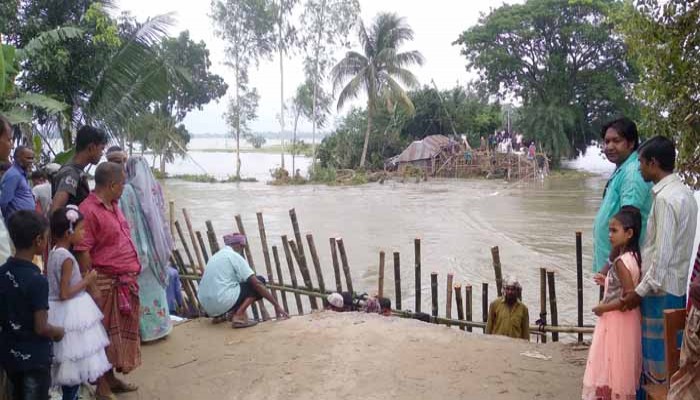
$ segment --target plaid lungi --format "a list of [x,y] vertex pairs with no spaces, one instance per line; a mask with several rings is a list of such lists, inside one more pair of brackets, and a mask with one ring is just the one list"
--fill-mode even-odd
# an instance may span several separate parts
[[680,358],[680,370],[672,377],[672,382],[668,396],[668,400],[695,400],[700,399],[700,310],[692,306],[687,318]]

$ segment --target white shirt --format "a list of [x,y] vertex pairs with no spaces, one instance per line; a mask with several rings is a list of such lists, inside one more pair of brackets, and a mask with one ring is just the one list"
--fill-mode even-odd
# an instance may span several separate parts
[[697,221],[698,207],[692,192],[689,188],[685,186],[678,175],[671,174],[660,181],[652,187],[653,204],[648,218],[646,238],[642,251],[642,280],[635,290],[637,294],[643,297],[651,292],[656,293],[663,292],[677,296],[685,296],[687,289],[688,265],[694,253],[694,240]]

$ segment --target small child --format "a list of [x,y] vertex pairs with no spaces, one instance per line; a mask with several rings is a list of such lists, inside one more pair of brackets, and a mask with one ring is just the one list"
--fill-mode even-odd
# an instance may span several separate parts
[[38,266],[32,263],[34,256],[42,254],[47,242],[48,224],[45,217],[33,211],[21,210],[12,214],[8,220],[8,231],[16,250],[16,254],[0,267],[0,363],[7,373],[13,399],[48,399],[51,382],[52,341],[60,341],[64,335],[64,329],[48,323],[49,297],[48,283]]
[[65,328],[65,338],[54,346],[55,357],[52,374],[54,385],[62,385],[63,400],[77,400],[81,384],[95,381],[107,371],[111,369],[104,350],[109,341],[102,323],[103,315],[90,295],[86,292],[86,288],[95,282],[97,275],[93,269],[82,278],[77,261],[71,253],[70,248],[83,239],[83,217],[75,206],[69,206],[53,211],[51,218],[51,231],[55,246],[48,255],[47,272],[49,283],[49,322]]
[[623,294],[634,290],[640,279],[641,265],[639,242],[641,227],[641,215],[638,211],[624,210],[616,214],[609,222],[609,237],[612,245],[611,258],[616,255],[612,266],[608,272],[604,284],[605,294],[603,300],[592,310],[599,318],[594,331],[583,381],[582,400],[610,399],[631,400],[635,399],[642,367],[641,338],[641,314],[639,308],[623,311],[623,304],[621,300]]

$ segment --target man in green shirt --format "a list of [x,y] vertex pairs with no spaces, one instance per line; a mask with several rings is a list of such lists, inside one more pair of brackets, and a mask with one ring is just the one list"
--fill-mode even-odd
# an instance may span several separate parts
[[519,301],[518,297],[521,287],[517,279],[511,277],[504,282],[503,291],[504,295],[493,301],[490,305],[486,329],[485,333],[490,334],[506,336],[513,338],[529,340],[529,315],[527,307]]
[[603,126],[601,134],[605,144],[604,151],[608,160],[616,165],[616,168],[606,185],[602,201],[593,226],[594,253],[593,262],[593,272],[602,272],[596,276],[596,281],[603,283],[611,248],[608,231],[610,219],[623,208],[634,208],[641,213],[642,219],[641,242],[643,242],[647,219],[651,206],[651,185],[645,182],[639,171],[639,161],[637,151],[639,144],[639,138],[636,124],[629,119],[624,117],[610,122]]

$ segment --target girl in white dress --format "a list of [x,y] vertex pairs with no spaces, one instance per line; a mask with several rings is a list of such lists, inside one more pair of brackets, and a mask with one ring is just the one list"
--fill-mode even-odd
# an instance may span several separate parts
[[77,400],[81,384],[93,382],[111,368],[104,351],[109,342],[102,323],[103,315],[90,295],[86,292],[86,288],[95,282],[97,274],[94,270],[87,273],[83,279],[81,275],[78,263],[69,250],[73,245],[81,242],[83,235],[83,218],[76,206],[69,206],[57,210],[50,216],[51,231],[55,246],[48,255],[47,272],[49,284],[49,321],[52,325],[64,327],[65,333],[64,338],[59,342],[54,344],[54,357],[52,371],[52,384],[62,386],[63,400]]

